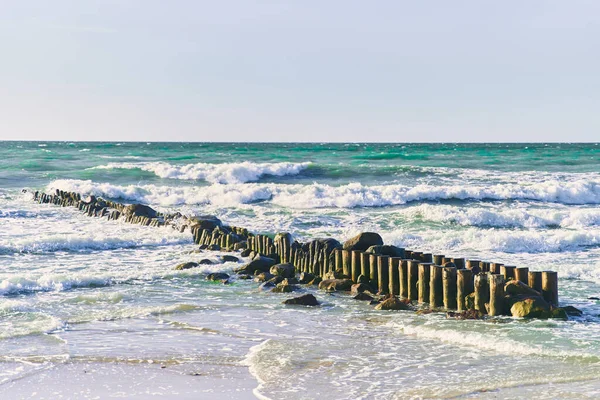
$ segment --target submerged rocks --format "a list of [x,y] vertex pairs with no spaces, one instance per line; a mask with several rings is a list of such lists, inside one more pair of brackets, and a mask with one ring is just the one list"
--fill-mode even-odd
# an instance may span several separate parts
[[187,220],[188,225],[192,228],[211,230],[222,226],[222,222],[215,216],[209,215],[202,215],[200,216],[188,217]]
[[313,294],[306,294],[295,298],[288,299],[283,302],[283,304],[290,305],[296,305],[313,306],[317,306],[320,304]]
[[394,296],[390,296],[390,297],[386,299],[380,303],[375,306],[376,311],[377,310],[408,310],[409,308],[408,304],[407,304],[399,299],[398,297]]
[[364,251],[373,246],[383,245],[383,240],[379,234],[372,232],[363,232],[348,240],[344,243],[343,248],[345,250],[355,250]]
[[206,280],[216,281],[220,281],[227,280],[231,277],[228,274],[224,273],[212,273],[207,275]]
[[216,263],[209,259],[203,259],[201,260],[200,260],[198,264],[201,265],[212,265]]
[[351,294],[356,294],[364,292],[372,292],[372,288],[368,285],[363,283],[356,283],[358,284],[353,284],[351,287]]
[[269,281],[275,276],[268,272],[264,272],[256,275],[254,279],[255,282],[264,282]]
[[182,263],[175,266],[174,270],[185,270],[198,267],[199,265],[198,263],[194,262],[185,262],[187,263]]
[[313,274],[305,272],[302,272],[299,277],[299,283],[303,284],[307,284],[312,281],[315,277]]
[[361,292],[352,298],[356,300],[367,301],[373,301],[374,299],[373,297],[368,294],[364,292]]
[[287,263],[283,263],[285,264],[279,264],[273,265],[270,269],[270,273],[276,276],[281,276],[285,278],[291,278],[295,276],[295,269],[294,265]]
[[320,282],[318,288],[323,290],[332,291],[350,291],[353,284],[353,281],[349,279],[328,279]]
[[510,310],[512,317],[531,318],[550,318],[552,314],[550,305],[540,297],[531,297],[518,301],[517,301],[511,306]]
[[293,291],[297,289],[296,288],[295,286],[290,284],[290,282],[286,279],[285,279],[274,287],[272,290],[273,293],[288,293]]
[[222,261],[225,262],[235,262],[235,263],[239,262],[239,258],[235,256],[229,255],[223,255],[221,258]]

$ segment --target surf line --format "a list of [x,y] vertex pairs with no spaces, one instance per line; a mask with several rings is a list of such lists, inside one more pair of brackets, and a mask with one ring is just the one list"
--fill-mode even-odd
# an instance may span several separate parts
[[[55,193],[32,192],[33,200],[38,203],[77,208],[87,215],[112,220],[123,220],[127,223],[158,227],[169,226],[182,232],[189,230],[200,249],[241,252],[241,257],[250,257],[250,262],[235,270],[240,279],[254,279],[262,283],[261,288],[283,293],[295,291],[298,283],[311,284],[329,292],[352,292],[357,300],[368,300],[380,310],[404,310],[415,309],[422,313],[446,311],[448,317],[459,319],[480,319],[506,315],[529,318],[566,318],[581,315],[580,311],[571,306],[559,307],[558,292],[558,276],[556,271],[531,271],[526,267],[509,266],[501,263],[467,259],[410,250],[386,244],[378,233],[364,232],[342,243],[333,238],[316,239],[303,243],[295,240],[290,233],[254,234],[245,228],[225,225],[215,216],[186,216],[178,212],[171,214],[161,213],[144,204],[125,204],[91,196],[84,198],[81,194],[56,189]],[[314,298],[307,300],[307,305],[319,304]],[[299,298],[287,304],[302,304],[303,300]],[[195,263],[187,263],[183,268],[193,268]]]

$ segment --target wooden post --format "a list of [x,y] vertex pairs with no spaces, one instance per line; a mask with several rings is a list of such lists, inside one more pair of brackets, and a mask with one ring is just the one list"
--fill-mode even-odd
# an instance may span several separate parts
[[429,302],[431,308],[435,308],[443,306],[443,294],[442,273],[443,267],[436,265],[432,265],[430,268],[430,298]]
[[490,266],[490,272],[494,274],[501,274],[501,267],[505,264],[499,263],[491,263]]
[[558,295],[558,279],[557,272],[553,271],[542,271],[542,293],[545,300],[549,303],[555,306],[559,306]]
[[343,254],[342,250],[338,249],[335,250],[335,261],[334,272],[338,270],[343,269],[342,252]]
[[399,277],[399,267],[402,259],[399,257],[391,257],[389,264],[389,293],[395,295],[399,295],[399,284],[400,286]]
[[354,249],[351,253],[351,278],[355,283],[358,282],[358,278],[360,274],[361,268],[360,261],[361,263],[361,251],[355,250]]
[[369,254],[369,259],[370,281],[371,285],[373,288],[377,288],[379,283],[378,268],[378,256],[374,254]]
[[457,311],[466,311],[467,309],[465,297],[470,294],[474,292],[473,285],[473,277],[471,269],[461,269],[457,271]]
[[500,274],[500,275],[493,274],[489,276],[489,283],[490,297],[488,314],[491,316],[496,316],[501,315],[505,313],[504,296],[504,289],[505,279],[504,275]]
[[342,263],[343,275],[348,276],[350,276],[351,261],[350,258],[350,251],[346,250],[342,250]]
[[408,280],[408,298],[411,300],[418,300],[418,266],[420,262],[419,260],[408,260],[408,275],[407,273]]
[[387,294],[389,290],[389,262],[390,256],[379,255],[377,256],[378,264],[378,289],[380,294]]
[[540,271],[530,271],[528,276],[529,284],[530,287],[542,294],[542,272]]
[[422,261],[422,257],[423,253],[421,252],[416,251],[412,251],[412,258],[413,260]]
[[422,261],[425,263],[432,263],[433,261],[433,255],[430,253],[423,253],[422,256]]
[[465,259],[463,258],[453,258],[452,261],[455,265],[457,269],[464,269],[465,267]]
[[362,252],[361,255],[361,275],[362,275],[368,279],[370,279],[370,254],[368,253]]
[[412,255],[413,251],[409,250],[405,250],[405,254],[404,259],[412,259],[413,257]]
[[430,270],[433,263],[420,263],[418,269],[419,267],[418,292],[418,303],[428,303],[430,300]]
[[408,298],[408,260],[404,259],[400,262],[399,269],[399,291],[400,297],[404,298]]
[[467,260],[466,263],[466,268],[473,271],[473,274],[477,274],[477,273],[481,272],[480,261],[478,260]]
[[527,285],[529,285],[529,281],[528,276],[529,272],[529,268],[525,267],[520,267],[515,269],[515,279]]
[[454,267],[443,267],[442,275],[443,287],[443,291],[444,307],[449,310],[453,310],[456,309],[457,291],[457,269]]
[[433,263],[440,266],[443,265],[444,259],[444,255],[433,255]]
[[475,309],[485,314],[487,311],[485,305],[487,303],[489,303],[490,292],[489,279],[488,281],[489,274],[484,272],[483,272],[476,275],[474,281],[475,298],[474,305]]
[[500,271],[501,269],[501,275],[503,275],[505,279],[505,282],[507,282],[511,279],[515,279],[515,273],[516,267],[514,266],[501,266]]
[[481,271],[482,272],[490,272],[490,264],[492,263],[483,261],[480,263]]

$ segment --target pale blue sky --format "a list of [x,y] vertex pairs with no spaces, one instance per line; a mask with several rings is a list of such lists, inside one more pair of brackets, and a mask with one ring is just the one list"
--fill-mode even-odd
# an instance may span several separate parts
[[219,141],[600,141],[600,2],[596,1],[304,1],[80,1],[48,1],[4,0],[0,6],[0,139],[70,140]]

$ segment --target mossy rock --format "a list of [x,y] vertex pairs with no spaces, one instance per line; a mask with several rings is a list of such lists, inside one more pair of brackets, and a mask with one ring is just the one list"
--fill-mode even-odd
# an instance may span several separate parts
[[174,267],[174,270],[185,270],[198,267],[199,265],[198,263],[194,262],[187,262],[185,263],[181,263]]

